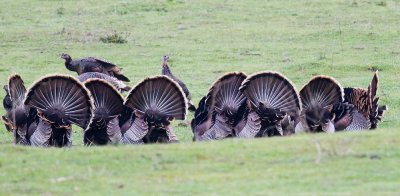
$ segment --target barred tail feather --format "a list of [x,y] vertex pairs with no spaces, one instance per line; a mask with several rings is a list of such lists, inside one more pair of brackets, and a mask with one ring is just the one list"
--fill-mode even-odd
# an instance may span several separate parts
[[226,119],[224,119],[224,117],[218,114],[217,114],[215,118],[215,121],[213,125],[202,135],[201,135],[199,140],[202,141],[214,140],[221,139],[225,138],[229,136],[233,136],[232,127],[227,124]]
[[258,116],[256,112],[251,112],[247,115],[246,119],[243,119],[243,125],[242,127],[238,127],[234,130],[236,130],[236,137],[243,138],[252,138],[256,136],[259,132],[261,128],[261,120],[259,116]]
[[49,146],[50,144],[50,138],[52,134],[52,128],[50,124],[44,120],[41,119],[36,129],[30,138],[30,143],[32,146],[45,147]]
[[129,129],[125,131],[122,133],[121,142],[124,144],[138,144],[143,143],[142,138],[148,133],[149,129],[147,124],[144,120],[144,119],[136,117],[133,121],[133,122]]

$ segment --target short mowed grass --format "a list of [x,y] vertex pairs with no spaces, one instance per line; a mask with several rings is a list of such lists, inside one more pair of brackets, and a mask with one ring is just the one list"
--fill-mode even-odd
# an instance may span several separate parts
[[[5,85],[10,74],[19,73],[25,81],[26,87],[45,74],[58,73],[77,75],[65,69],[60,53],[69,53],[73,58],[96,56],[116,63],[132,81],[129,85],[133,86],[145,77],[161,74],[161,56],[167,54],[171,57],[170,64],[173,73],[186,83],[196,104],[205,95],[209,87],[219,76],[231,71],[242,71],[248,74],[266,70],[279,71],[292,80],[298,90],[314,75],[331,75],[345,87],[367,87],[375,70],[379,70],[380,81],[378,95],[382,104],[390,106],[378,130],[352,133],[324,134],[303,134],[285,137],[254,139],[231,139],[213,142],[193,143],[189,124],[194,114],[189,112],[186,121],[176,121],[171,125],[182,143],[166,145],[86,147],[82,146],[82,130],[74,126],[73,148],[35,148],[12,145],[12,135],[0,125],[0,194],[52,194],[57,195],[98,194],[102,195],[119,194],[223,195],[310,194],[398,194],[400,190],[399,160],[400,156],[399,108],[400,94],[400,2],[375,0],[287,1],[238,0],[216,1],[153,0],[143,1],[87,1],[3,0],[0,7],[0,84]],[[6,94],[1,90],[0,99]],[[0,113],[5,114],[2,107]]]

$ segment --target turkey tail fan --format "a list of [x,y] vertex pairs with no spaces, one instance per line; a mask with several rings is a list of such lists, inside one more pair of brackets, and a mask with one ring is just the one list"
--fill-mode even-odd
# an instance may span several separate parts
[[34,108],[38,110],[40,116],[50,122],[56,127],[67,127],[71,124],[75,124],[84,129],[90,124],[93,114],[93,105],[90,93],[83,84],[71,76],[54,74],[56,75],[49,75],[42,78],[35,82],[28,90],[24,103],[30,108]]
[[303,106],[302,117],[302,126],[306,128],[307,131],[314,132],[320,132],[322,131],[331,133],[335,132],[335,128],[332,120],[334,119],[332,111],[334,105],[343,102],[343,89],[339,83],[333,78],[328,76],[316,76],[306,83],[300,91],[300,95],[302,102]]
[[186,115],[187,105],[185,95],[179,85],[171,79],[166,76],[154,76],[156,77],[146,78],[137,84],[129,93],[125,101],[124,105],[136,111],[145,116],[152,118],[162,118],[166,119],[175,118],[180,120],[184,120]]
[[312,104],[317,103],[323,107],[336,104],[343,101],[343,89],[339,82],[333,78],[328,76],[317,76],[313,78],[306,84],[303,87],[300,91],[300,95],[304,110],[306,109],[312,105]]
[[11,75],[8,80],[8,88],[11,99],[14,105],[18,105],[23,104],[24,98],[25,100],[26,89],[24,85],[24,82],[19,74],[13,74],[15,75]]
[[107,81],[100,79],[90,79],[84,82],[86,87],[90,92],[92,96],[95,109],[94,112],[94,120],[98,119],[102,119],[108,121],[117,116],[121,114],[124,108],[123,104],[124,100],[123,96],[109,83]]
[[247,75],[242,72],[230,72],[217,79],[214,83],[210,88],[206,96],[206,104],[210,106],[209,114],[215,112],[217,110],[222,114],[226,116],[235,116],[238,111],[240,106],[242,106],[246,99],[246,98],[239,90],[242,82],[246,79]]
[[287,113],[292,116],[298,116],[301,109],[301,104],[300,99],[295,87],[290,80],[278,72],[267,71],[265,72],[259,72],[252,75],[248,77],[242,84],[240,89],[247,98],[251,108],[258,108],[260,105],[260,103],[269,108],[273,109],[277,109]]
[[17,127],[22,127],[26,123],[27,117],[26,111],[23,102],[25,98],[26,90],[24,83],[20,75],[16,74],[9,76],[8,83],[8,93],[9,93],[12,105],[12,109],[8,114],[8,116],[12,123],[15,129]]

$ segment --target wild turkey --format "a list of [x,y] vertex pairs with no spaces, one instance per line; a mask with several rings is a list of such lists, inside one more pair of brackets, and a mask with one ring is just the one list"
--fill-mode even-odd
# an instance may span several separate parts
[[360,119],[357,111],[355,110],[353,105],[343,101],[343,89],[339,83],[334,78],[326,76],[316,76],[309,81],[300,91],[300,96],[302,101],[303,107],[300,120],[296,127],[296,132],[302,131],[313,132],[325,132],[332,133],[336,131],[345,130],[365,129],[369,127],[369,123],[366,118]]
[[125,91],[129,91],[131,88],[123,83],[123,82],[115,78],[105,74],[96,72],[88,72],[78,76],[77,78],[80,82],[84,82],[90,79],[95,78],[102,79],[106,81],[115,87],[118,91],[122,92]]
[[191,100],[191,95],[188,89],[184,83],[179,79],[173,75],[168,65],[167,66],[167,62],[169,58],[169,56],[168,55],[164,55],[162,58],[163,62],[162,72],[161,74],[166,76],[170,78],[179,84],[183,91],[186,96],[189,108],[187,108],[191,111],[195,111],[196,109],[194,105]]
[[89,72],[97,72],[112,76],[122,81],[129,82],[131,81],[127,78],[127,77],[123,75],[122,70],[117,67],[118,66],[106,60],[95,57],[87,57],[79,59],[73,61],[71,57],[67,54],[62,54],[61,58],[66,60],[65,61],[65,65],[68,70],[77,72],[79,76],[80,75]]
[[379,106],[379,97],[376,97],[377,92],[378,88],[378,71],[376,71],[370,84],[367,89],[359,88],[344,88],[344,101],[354,104],[355,108],[366,118],[370,120],[371,126],[370,128],[373,129],[377,128],[378,124],[382,120],[385,110],[387,110],[387,105]]
[[124,108],[124,104],[123,106],[124,99],[122,96],[111,84],[104,80],[100,79],[89,79],[84,83],[86,87],[91,93],[93,101],[95,107],[94,112],[94,116],[92,122],[87,130],[85,130],[84,137],[84,143],[87,145],[103,145],[111,143],[115,143],[119,141],[121,137],[121,131],[119,125],[119,118]]
[[195,117],[192,121],[192,129],[194,136],[194,141],[221,139],[228,137],[234,137],[235,134],[233,129],[242,118],[246,104],[246,97],[238,90],[242,82],[246,79],[247,75],[241,72],[232,72],[224,75],[218,79],[214,83],[210,88],[206,96],[199,102],[199,106],[195,113]]
[[8,89],[8,85],[4,85],[3,88],[6,92],[6,95],[3,100],[3,106],[6,111],[6,115],[1,116],[1,119],[3,123],[4,123],[7,130],[7,131],[11,131],[11,123],[7,116],[8,116],[8,113],[10,113],[12,108],[12,102],[9,93]]
[[42,78],[35,82],[28,90],[24,103],[29,111],[36,111],[35,123],[28,127],[26,137],[29,141],[30,145],[37,146],[54,146],[59,147],[66,146],[70,146],[72,142],[71,133],[71,125],[74,124],[84,129],[89,125],[92,117],[93,109],[93,105],[89,91],[85,88],[83,84],[71,76],[65,75],[50,75]]
[[122,142],[126,144],[137,143],[173,142],[177,142],[178,141],[173,131],[170,126],[170,122],[174,119],[184,120],[186,115],[187,105],[185,96],[180,86],[170,78],[165,76],[154,76],[156,77],[146,78],[132,89],[126,99],[124,105],[130,109],[128,114],[129,118],[125,122],[121,122]]
[[[250,137],[279,136],[286,135],[286,132],[293,132],[293,130],[288,130],[294,122],[293,122],[299,115],[301,108],[300,99],[294,85],[291,82],[291,81],[281,74],[277,72],[265,71],[267,72],[262,72],[256,73],[248,77],[242,84],[240,91],[244,94],[247,99],[248,107],[248,115],[246,115],[246,124],[240,123],[243,130],[238,129],[237,137]],[[259,121],[262,126],[259,126]]]
[[9,77],[8,81],[8,85],[3,88],[7,91],[7,95],[3,101],[3,105],[5,106],[6,111],[6,115],[2,117],[2,121],[5,123],[9,130],[13,132],[14,138],[14,143],[27,144],[27,142],[24,138],[26,134],[26,125],[28,122],[28,113],[25,108],[23,101],[25,97],[26,90],[22,79],[20,75],[14,74]]

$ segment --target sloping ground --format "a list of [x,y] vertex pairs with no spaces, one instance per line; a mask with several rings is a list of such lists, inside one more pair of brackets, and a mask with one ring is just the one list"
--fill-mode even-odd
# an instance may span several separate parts
[[59,195],[84,194],[149,194],[156,195],[161,194],[184,195],[192,194],[228,195],[261,195],[283,193],[310,195],[315,193],[324,195],[335,194],[400,194],[400,135],[398,130],[378,130],[371,131],[330,134],[297,135],[292,137],[218,141],[205,143],[161,145],[93,147],[76,147],[61,149],[53,148],[45,149],[6,145],[0,145],[0,194],[40,194],[49,193]]

